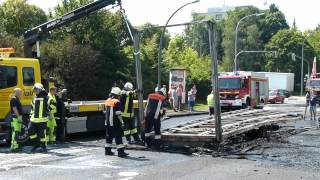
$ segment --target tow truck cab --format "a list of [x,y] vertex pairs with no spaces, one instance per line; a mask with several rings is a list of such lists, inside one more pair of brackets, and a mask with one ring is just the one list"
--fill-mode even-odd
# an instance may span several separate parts
[[[10,115],[10,101],[12,93],[15,88],[21,88],[23,92],[20,100],[23,107],[23,115],[29,115],[31,108],[31,104],[33,93],[32,88],[35,83],[41,83],[41,75],[39,62],[37,59],[29,58],[18,58],[12,57],[6,56],[8,57],[0,57],[0,142],[4,139],[3,137],[7,138],[8,134],[8,126]],[[0,53],[12,53],[12,48],[0,48]]]

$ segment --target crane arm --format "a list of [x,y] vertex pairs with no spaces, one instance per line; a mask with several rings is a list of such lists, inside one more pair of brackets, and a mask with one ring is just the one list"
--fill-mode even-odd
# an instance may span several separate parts
[[117,1],[119,5],[121,4],[121,0],[100,0],[93,2],[74,10],[54,19],[37,26],[29,30],[24,33],[24,51],[25,57],[31,57],[33,56],[32,51],[32,47],[39,41],[43,39],[48,35],[50,31],[58,28],[72,22],[84,17],[88,16],[88,15],[101,9],[109,5],[117,4],[116,3]]

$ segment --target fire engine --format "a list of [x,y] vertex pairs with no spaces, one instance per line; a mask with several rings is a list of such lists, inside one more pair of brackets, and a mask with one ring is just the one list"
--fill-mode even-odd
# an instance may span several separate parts
[[220,73],[219,78],[219,85],[220,103],[222,108],[235,109],[247,108],[248,106],[255,107],[261,107],[267,102],[268,98],[268,94],[269,88],[268,79],[263,75],[253,72],[249,72],[241,71],[239,72]]

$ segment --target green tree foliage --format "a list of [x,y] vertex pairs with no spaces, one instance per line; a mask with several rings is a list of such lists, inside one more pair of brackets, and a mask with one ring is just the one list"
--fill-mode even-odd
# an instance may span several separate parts
[[[260,11],[254,7],[249,7],[244,9],[242,8],[236,9],[233,11],[228,12],[228,17],[225,22],[224,26],[223,39],[222,45],[224,49],[223,68],[228,71],[232,71],[234,62],[234,54],[235,32],[236,26],[239,20],[243,17],[250,14],[258,13]],[[261,43],[259,39],[261,34],[257,25],[257,17],[250,17],[241,22],[238,29],[238,40],[237,44],[238,48],[237,48],[239,53],[242,50],[261,50],[263,46],[262,47]],[[257,65],[263,67],[264,62],[261,62],[261,55],[253,54],[255,55],[249,54],[243,54],[238,57],[238,67],[241,70],[257,70]]]
[[87,100],[98,99],[107,97],[108,93],[105,88],[100,88],[100,81],[105,77],[101,77],[100,71],[103,67],[104,64],[100,61],[102,55],[97,51],[93,50],[89,45],[79,45],[72,37],[68,37],[63,41],[55,41],[48,43],[42,45],[43,58],[41,60],[41,65],[44,70],[42,75],[45,77],[53,77],[58,80],[58,82],[62,83],[64,87],[68,89],[68,93],[70,98],[74,100]]
[[306,32],[306,34],[308,41],[312,47],[313,47],[318,57],[320,56],[320,28]]
[[[296,87],[301,87],[299,86],[301,71],[301,60],[297,58],[294,62],[292,59],[291,53],[295,53],[297,56],[301,56],[301,49],[304,38],[301,32],[294,29],[283,29],[273,36],[270,41],[266,46],[266,50],[276,50],[278,54],[276,58],[274,57],[268,57],[267,60],[266,70],[274,72],[285,72],[294,73],[295,77]],[[313,59],[314,53],[313,49],[307,41],[305,45],[304,58],[307,60]],[[307,67],[305,66],[304,73],[308,72],[307,71]]]
[[[156,86],[157,82],[157,66],[158,50],[160,38],[161,32],[162,34],[162,29],[156,27],[149,23],[147,23],[139,27],[136,28],[140,30],[140,48],[141,56],[140,56],[142,63],[143,84],[144,88],[146,94],[153,92]],[[123,51],[130,60],[134,63],[133,54],[133,48],[131,44],[130,44],[124,48]],[[169,35],[166,30],[163,40],[163,49],[166,49],[167,45],[169,41]],[[162,72],[162,83],[167,84],[168,80],[168,76],[166,72]],[[135,78],[135,70],[133,66],[132,70]],[[161,59],[164,59],[163,54]],[[163,67],[163,63],[162,64]]]
[[[201,57],[206,56],[210,54],[209,48],[209,44],[208,37],[209,39],[208,32],[208,28],[207,23],[203,22],[204,23],[198,23],[201,21],[210,20],[214,21],[211,17],[207,17],[199,15],[200,14],[193,13],[192,16],[192,21],[190,21],[196,24],[188,25],[185,30],[185,34],[186,40],[189,46],[196,50]],[[216,33],[216,39],[218,54],[218,60],[222,60],[223,53],[223,49],[221,45],[222,39],[223,25],[223,21],[219,22],[215,22],[214,27],[214,29]]]
[[[65,68],[64,64],[57,64],[57,68],[64,68],[64,74],[76,74],[78,77],[72,76],[61,78],[63,84],[66,84],[71,91],[73,97],[84,99],[93,98],[98,99],[106,97],[114,82],[118,82],[119,87],[127,81],[133,81],[132,70],[129,68],[134,68],[132,61],[128,61],[126,54],[121,50],[129,43],[126,27],[122,19],[122,15],[118,12],[113,13],[106,10],[100,10],[99,12],[91,14],[88,16],[54,31],[47,42],[49,44],[55,44],[59,42],[66,46],[72,43],[76,44],[67,50],[60,46],[60,48],[55,48],[56,53],[64,54],[69,53],[69,56],[60,56],[67,59],[63,61],[76,63],[78,60],[78,65],[74,66],[93,67],[89,74],[82,73],[86,69],[74,68],[71,66],[66,66],[69,68]],[[70,0],[57,6],[51,14],[55,17],[60,16],[72,10],[91,2],[88,0]],[[49,54],[54,52],[47,48],[43,51],[50,51],[43,54],[42,62],[44,71],[49,73],[52,67],[50,62],[54,61],[55,54]],[[91,88],[91,92],[89,93],[76,92],[76,90],[82,91],[77,81],[83,79],[85,83],[80,83],[80,84]],[[79,51],[71,51],[78,47],[83,50],[87,50],[90,51],[83,55],[88,60],[84,63],[84,58],[78,58]],[[54,71],[52,75],[59,78],[61,71]],[[87,81],[88,77],[86,76],[97,76]],[[73,78],[76,83],[69,83]],[[73,39],[71,41],[67,39]]]
[[15,49],[17,56],[21,56],[22,53],[23,55],[23,42],[22,37],[16,37],[12,35],[8,34],[6,35],[0,35],[0,47],[13,47]]
[[47,19],[45,12],[41,9],[33,5],[31,5],[27,4],[27,0],[6,0],[0,7],[0,23],[2,27],[5,32],[15,36],[21,36],[27,30],[46,21]]
[[204,98],[209,91],[211,70],[211,59],[207,56],[199,57],[198,52],[193,49],[189,46],[188,47],[187,41],[185,36],[177,36],[171,40],[168,47],[167,51],[165,52],[164,69],[168,75],[171,68],[185,68],[187,71],[187,87],[191,87],[194,83],[198,86],[199,94],[198,94],[200,98]]
[[261,38],[263,44],[266,44],[272,37],[274,35],[280,30],[283,29],[288,29],[289,27],[286,20],[284,15],[278,8],[275,4],[271,4],[269,8],[270,9],[265,12],[264,18],[261,18],[260,22]]

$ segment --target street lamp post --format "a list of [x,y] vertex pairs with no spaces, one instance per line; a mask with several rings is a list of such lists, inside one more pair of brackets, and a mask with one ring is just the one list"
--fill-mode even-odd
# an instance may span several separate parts
[[304,59],[302,59],[303,58],[294,54],[296,53],[291,53],[292,59],[294,62],[296,58],[297,58],[301,59],[301,61],[306,63],[308,67],[308,79],[310,76],[311,65],[310,62]]
[[304,72],[303,74],[303,68],[304,54],[304,47],[306,39],[307,38],[304,38],[301,51],[301,82],[300,87],[301,85],[301,90],[300,94],[302,97],[303,93],[303,83],[304,77],[303,76]]
[[237,50],[238,34],[238,29],[239,25],[241,22],[242,21],[245,19],[253,16],[257,17],[265,14],[263,13],[255,13],[253,14],[252,14],[245,16],[238,21],[235,32],[235,43],[234,47],[235,45],[234,60],[234,71],[238,70],[237,69],[237,59],[236,61],[237,57]]
[[193,4],[199,2],[200,2],[200,0],[196,0],[185,4],[180,7],[175,11],[172,14],[167,21],[165,25],[162,30],[160,38],[159,46],[158,51],[158,63],[157,61],[158,67],[158,85],[161,86],[161,53],[163,41],[163,37],[167,26],[169,22],[176,13],[180,10],[188,5]]

